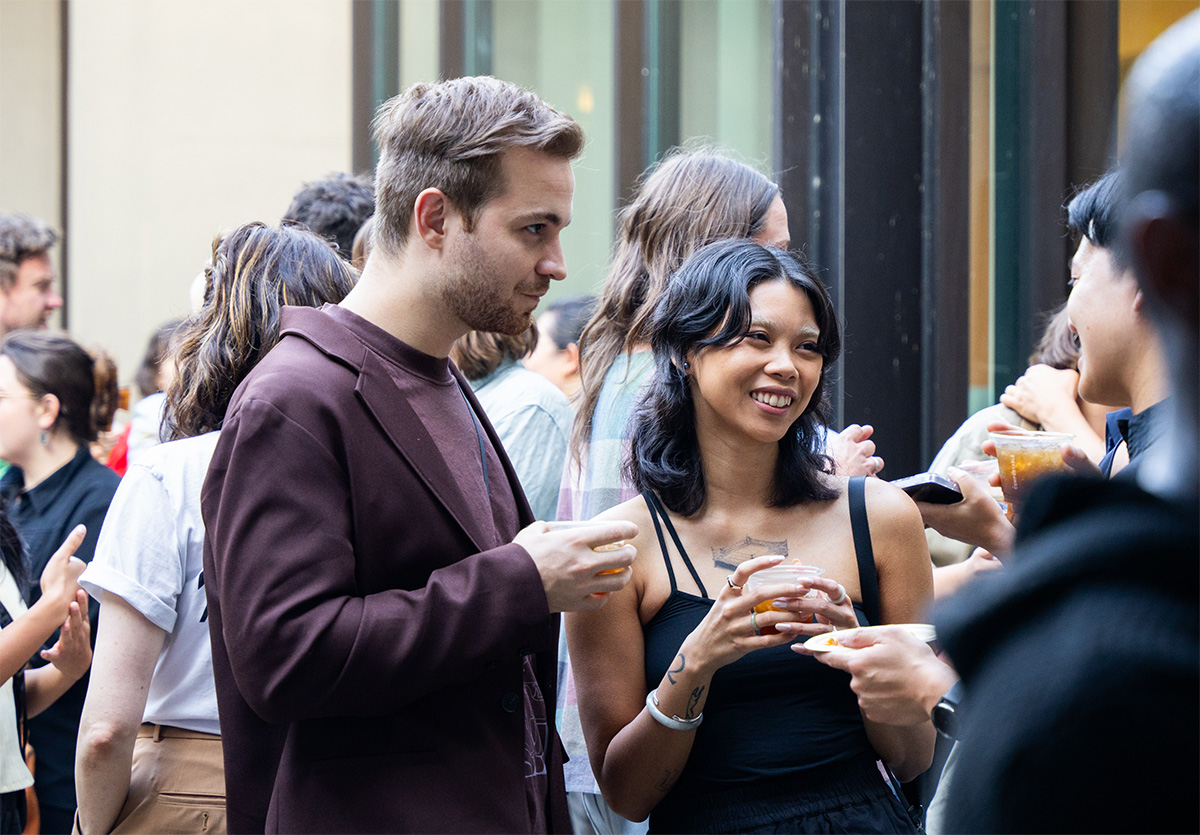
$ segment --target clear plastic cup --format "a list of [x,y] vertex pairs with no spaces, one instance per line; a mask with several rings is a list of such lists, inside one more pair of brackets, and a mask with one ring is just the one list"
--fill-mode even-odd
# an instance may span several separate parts
[[989,433],[989,437],[995,444],[1003,494],[1010,507],[1020,508],[1021,503],[1027,495],[1031,484],[1043,475],[1066,471],[1060,449],[1061,445],[1075,439],[1073,434],[1026,430],[1006,430]]
[[[763,585],[794,584],[801,580],[821,577],[826,572],[822,567],[808,565],[793,564],[778,566],[761,570],[750,575],[744,589],[749,592]],[[759,614],[770,611],[784,611],[773,606],[770,599],[755,606],[754,611]],[[763,635],[777,634],[775,626],[765,625],[760,630]],[[814,590],[810,590],[805,594],[788,595],[796,597],[815,597],[819,593]]]

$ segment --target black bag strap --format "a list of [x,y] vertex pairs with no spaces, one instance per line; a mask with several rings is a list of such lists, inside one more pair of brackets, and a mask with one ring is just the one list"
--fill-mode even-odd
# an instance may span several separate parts
[[882,624],[882,619],[877,575],[868,519],[865,503],[865,476],[850,477],[848,489],[849,512],[860,582],[863,610],[870,625]]

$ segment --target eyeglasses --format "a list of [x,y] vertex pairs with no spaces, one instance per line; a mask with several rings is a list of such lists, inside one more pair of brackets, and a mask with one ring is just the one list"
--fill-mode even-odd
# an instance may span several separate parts
[[30,393],[4,392],[0,390],[0,400],[5,399],[24,399],[39,400],[39,397]]

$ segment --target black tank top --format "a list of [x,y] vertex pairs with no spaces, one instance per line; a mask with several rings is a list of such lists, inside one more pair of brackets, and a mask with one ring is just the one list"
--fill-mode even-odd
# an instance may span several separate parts
[[[715,672],[704,709],[704,717],[681,777],[655,811],[665,812],[699,793],[721,791],[772,778],[795,777],[798,785],[823,783],[822,770],[878,757],[869,743],[848,675],[792,651],[785,645],[752,652]],[[680,646],[710,610],[713,603],[656,496],[645,493],[671,583],[671,595],[644,628],[646,681],[655,686],[674,663]],[[864,478],[850,479],[848,501],[863,600],[854,605],[860,624],[879,623],[878,588],[864,498]],[[663,524],[703,597],[678,590],[670,554],[662,530]]]

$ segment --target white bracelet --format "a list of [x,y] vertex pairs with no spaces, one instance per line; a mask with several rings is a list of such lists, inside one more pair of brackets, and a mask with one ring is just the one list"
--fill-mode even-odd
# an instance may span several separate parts
[[691,719],[684,719],[677,716],[668,716],[659,709],[656,690],[651,690],[646,697],[646,707],[651,716],[658,722],[668,728],[682,731],[693,730],[699,726],[704,718],[702,713]]

